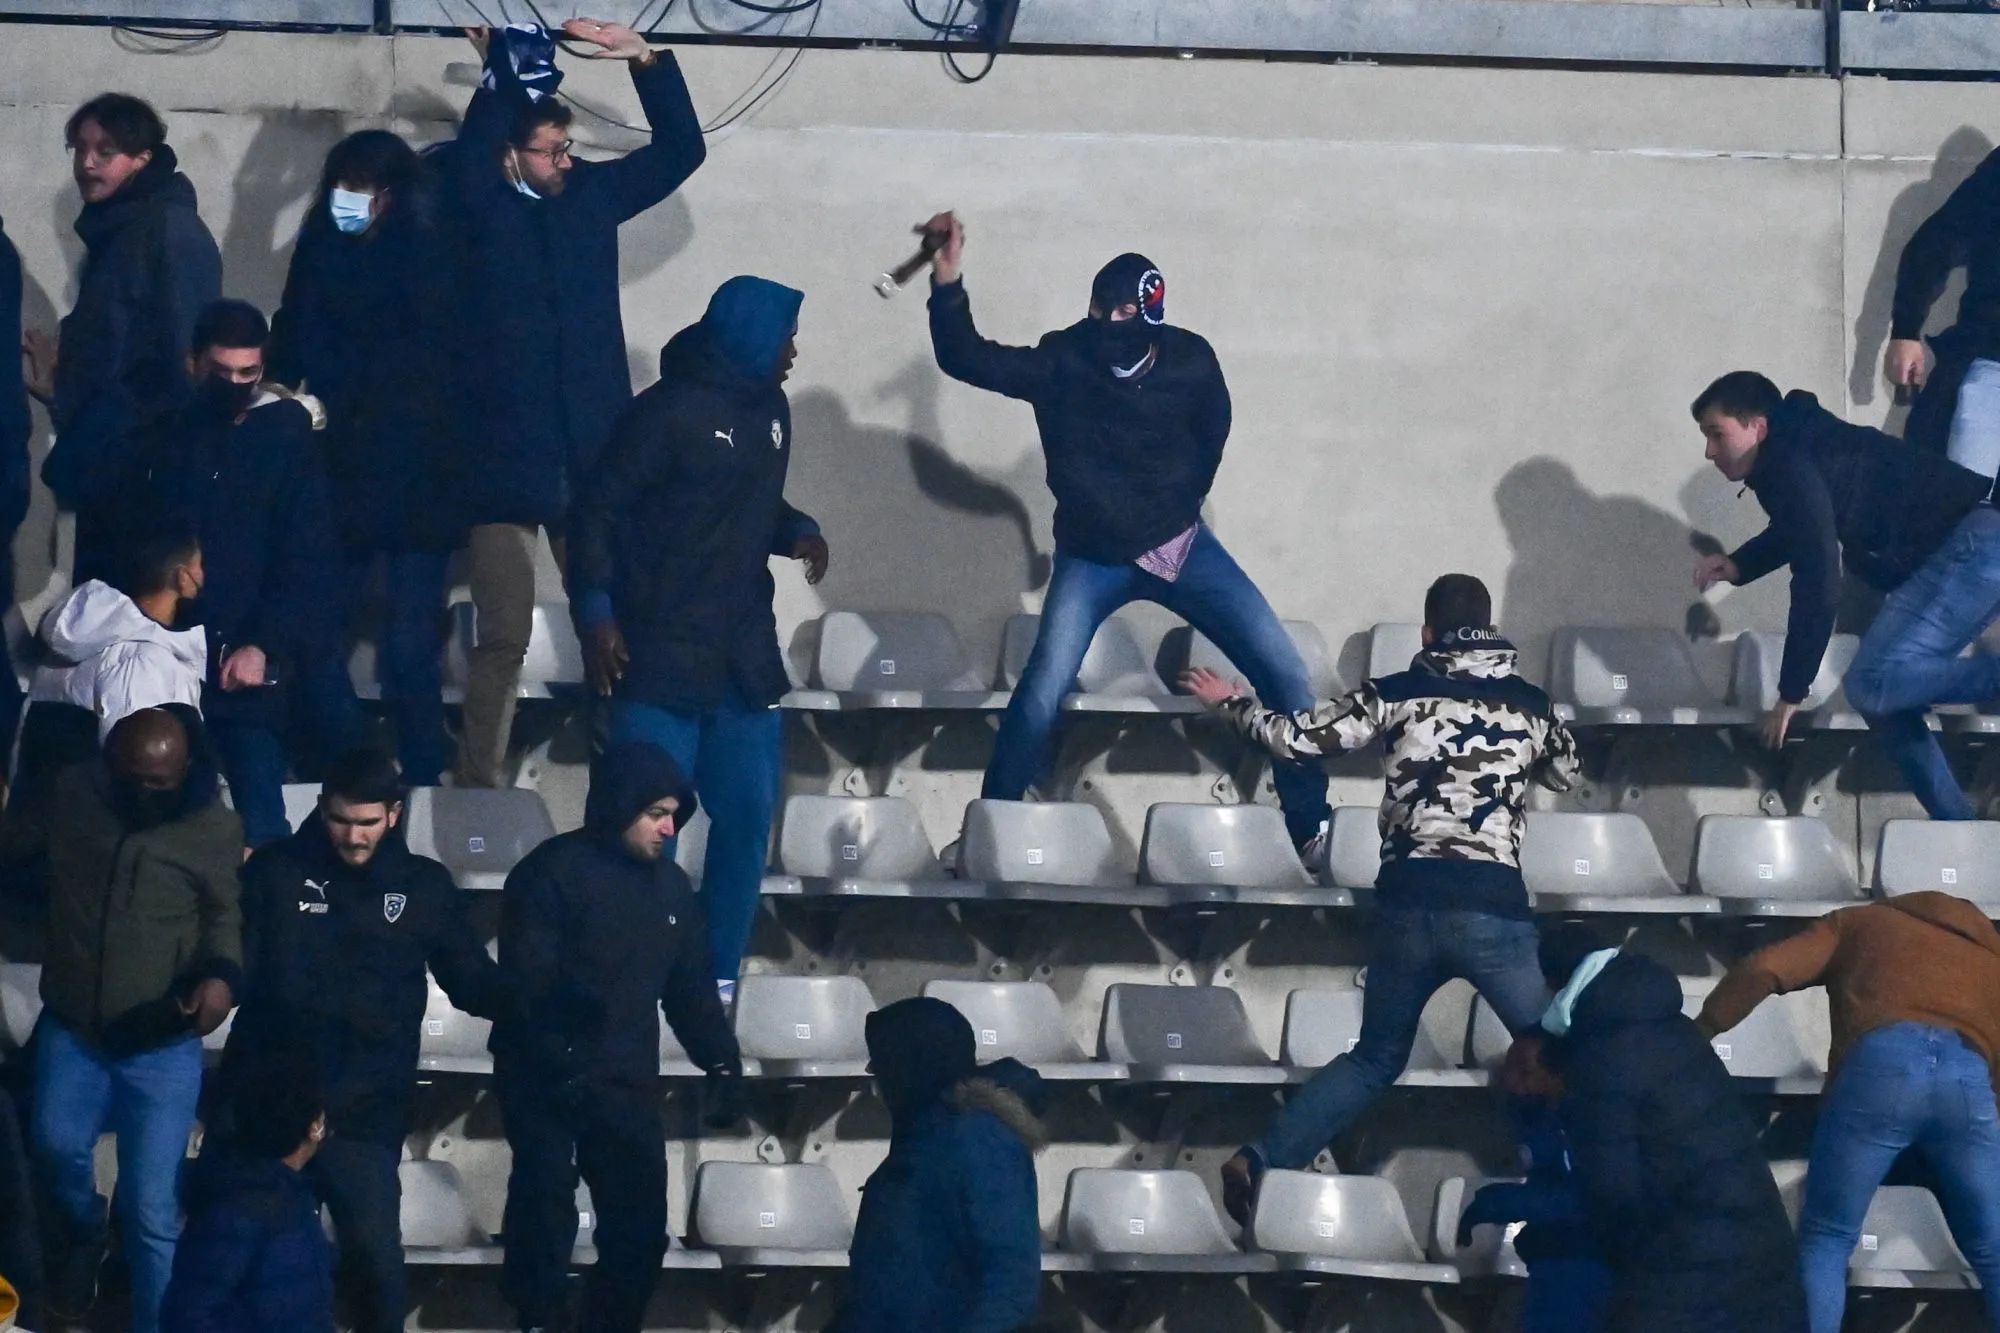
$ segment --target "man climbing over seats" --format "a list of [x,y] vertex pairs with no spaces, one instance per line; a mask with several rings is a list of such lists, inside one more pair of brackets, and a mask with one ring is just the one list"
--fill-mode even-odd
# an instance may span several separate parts
[[1920,1147],[1935,1170],[1955,1238],[1981,1283],[1989,1329],[2000,1329],[2000,1117],[1996,1117],[1993,1062],[2000,1049],[2000,935],[1979,907],[1941,892],[1919,892],[1831,913],[1797,934],[1757,951],[1737,964],[1709,995],[1696,1023],[1711,1040],[1739,1024],[1768,996],[1821,985],[1828,991],[1831,1022],[1829,1080],[1817,1120],[1799,1225],[1800,1261],[1813,1333],[1839,1333],[1845,1306],[1848,1265],[1876,1190],[1900,1153]]
[[1548,998],[1537,956],[1537,934],[1518,862],[1530,781],[1565,790],[1580,771],[1574,743],[1543,692],[1516,676],[1516,650],[1492,626],[1490,594],[1480,579],[1447,573],[1426,592],[1422,650],[1407,671],[1369,681],[1345,697],[1291,714],[1260,706],[1216,673],[1196,668],[1183,678],[1189,690],[1251,740],[1283,758],[1308,762],[1382,742],[1386,750],[1386,791],[1381,811],[1382,859],[1359,1042],[1327,1066],[1290,1100],[1262,1139],[1245,1147],[1223,1167],[1224,1204],[1239,1222],[1247,1221],[1257,1182],[1267,1169],[1302,1169],[1400,1075],[1408,1060],[1426,1001],[1447,981],[1461,976],[1475,985],[1511,1033],[1526,1033],[1540,1018]]
[[[1314,701],[1306,666],[1273,610],[1200,517],[1231,427],[1231,400],[1215,353],[1203,337],[1165,324],[1164,277],[1149,259],[1129,252],[1107,263],[1093,282],[1088,317],[1042,338],[1033,348],[995,344],[977,333],[960,273],[964,232],[948,213],[918,230],[944,237],[932,257],[931,332],[937,364],[949,377],[1032,404],[1056,503],[1054,567],[1034,647],[1002,721],[981,794],[988,799],[1020,800],[1041,775],[1063,696],[1071,689],[1098,626],[1123,604],[1150,599],[1182,616],[1237,664],[1265,703],[1290,712],[1309,709]],[[1280,761],[1273,774],[1291,838],[1311,870],[1323,863],[1328,806],[1325,774],[1310,763]]]
[[1719,582],[1745,586],[1786,565],[1792,569],[1791,604],[1776,703],[1762,725],[1765,743],[1780,746],[1819,669],[1833,630],[1844,568],[1889,595],[1862,640],[1844,681],[1848,698],[1893,755],[1906,781],[1933,819],[1967,820],[1977,817],[1927,724],[1926,709],[1935,704],[1977,704],[2000,695],[2000,656],[1959,657],[2000,612],[2000,515],[1989,502],[1994,480],[1874,429],[1843,422],[1802,390],[1785,395],[1761,373],[1738,371],[1722,376],[1702,392],[1691,409],[1706,441],[1705,455],[1725,479],[1751,489],[1770,519],[1765,530],[1730,554],[1704,555],[1695,566],[1696,587],[1704,591]]

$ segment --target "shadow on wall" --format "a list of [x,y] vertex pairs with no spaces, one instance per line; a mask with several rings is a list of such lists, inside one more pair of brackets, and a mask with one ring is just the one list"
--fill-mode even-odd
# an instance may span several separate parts
[[[1850,371],[1850,397],[1856,405],[1872,404],[1878,391],[1886,391],[1879,364],[1888,335],[1896,274],[1903,248],[1914,231],[1945,202],[1951,193],[1994,148],[1990,140],[1975,127],[1961,126],[1940,145],[1930,177],[1901,191],[1888,212],[1880,251],[1863,296],[1854,327],[1855,358]],[[1892,429],[1901,430],[1901,411],[1892,421]],[[1955,305],[1956,295],[1947,288],[1947,295]]]
[[1599,496],[1586,489],[1567,462],[1544,456],[1527,460],[1508,470],[1495,489],[1495,504],[1513,551],[1499,612],[1503,627],[1534,665],[1546,660],[1540,647],[1552,629],[1572,625],[1681,627],[1694,638],[1714,635],[1714,612],[1693,592],[1692,569],[1697,549],[1697,534],[1680,518],[1632,496]]
[[880,428],[854,421],[838,394],[819,387],[793,397],[796,449],[787,486],[788,498],[819,520],[836,555],[821,594],[829,608],[937,610],[948,614],[972,642],[976,663],[986,664],[985,640],[997,645],[999,624],[1021,607],[1022,594],[1046,584],[1051,557],[1037,546],[1034,533],[1046,523],[1029,511],[1023,492],[1046,502],[1035,457],[1004,478],[987,477],[951,457],[937,442],[936,403],[938,373],[926,362],[917,362],[878,389],[878,397],[910,402],[911,429]]
[[268,315],[274,312],[281,297],[296,236],[295,224],[287,220],[280,231],[280,218],[294,218],[316,189],[327,153],[345,134],[345,121],[339,113],[281,110],[266,115],[246,150],[232,185],[234,195],[227,230],[218,238],[224,265],[224,294],[254,303]]

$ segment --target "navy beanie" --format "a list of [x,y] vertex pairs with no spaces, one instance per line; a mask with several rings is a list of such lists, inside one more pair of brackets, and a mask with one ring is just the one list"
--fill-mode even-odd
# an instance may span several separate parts
[[1106,317],[1123,305],[1132,304],[1138,308],[1140,318],[1148,324],[1157,326],[1165,323],[1164,278],[1157,266],[1141,254],[1128,252],[1112,260],[1099,271],[1092,283],[1091,304]]

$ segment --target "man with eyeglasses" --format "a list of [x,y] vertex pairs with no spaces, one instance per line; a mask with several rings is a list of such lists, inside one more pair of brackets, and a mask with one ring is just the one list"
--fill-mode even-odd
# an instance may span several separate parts
[[505,786],[507,751],[518,683],[533,620],[537,529],[547,530],[559,567],[564,563],[564,526],[570,502],[632,394],[619,298],[618,226],[663,200],[697,169],[706,155],[699,120],[673,53],[653,50],[637,32],[616,24],[578,17],[562,25],[563,37],[595,47],[593,58],[626,59],[652,140],[623,158],[596,163],[572,156],[571,109],[555,97],[554,39],[538,26],[467,30],[485,57],[485,78],[445,159],[468,242],[472,384],[482,413],[462,475],[477,641],[471,652],[457,780],[463,786]]

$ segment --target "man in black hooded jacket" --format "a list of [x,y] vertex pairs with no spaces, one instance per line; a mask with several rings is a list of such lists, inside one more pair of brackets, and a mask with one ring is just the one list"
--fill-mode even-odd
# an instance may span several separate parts
[[557,1324],[578,1221],[574,1198],[579,1175],[589,1187],[598,1215],[594,1235],[598,1258],[587,1283],[580,1327],[599,1333],[637,1333],[666,1247],[666,1172],[657,1087],[661,1012],[694,1063],[708,1073],[707,1122],[732,1125],[742,1114],[741,1058],[712,977],[702,912],[685,875],[664,852],[677,824],[695,811],[695,795],[672,757],[653,745],[610,746],[593,764],[584,827],[543,842],[508,875],[502,902],[500,965],[510,991],[511,1013],[496,1026],[490,1044],[504,1128],[513,1156],[504,1221],[503,1289],[525,1331]]
[[[948,214],[919,229],[945,237],[933,257],[930,327],[937,364],[949,377],[1032,404],[1056,504],[1054,566],[1035,644],[1000,726],[981,794],[991,799],[1020,800],[1040,776],[1063,698],[1071,690],[1097,628],[1119,607],[1136,600],[1152,600],[1183,616],[1238,666],[1264,705],[1289,713],[1311,709],[1315,695],[1302,657],[1271,607],[1200,517],[1230,430],[1232,405],[1215,351],[1200,335],[1165,324],[1165,280],[1151,260],[1128,252],[1105,265],[1093,283],[1089,318],[1044,336],[1035,348],[1002,346],[977,334],[960,274],[964,229]],[[1292,839],[1311,870],[1323,865],[1329,816],[1326,774],[1314,764],[1276,759],[1272,774]]]
[[1559,1110],[1588,1218],[1614,1276],[1610,1328],[1629,1333],[1804,1333],[1807,1323],[1796,1241],[1773,1176],[1758,1144],[1758,1125],[1705,1036],[1683,1012],[1681,988],[1672,972],[1641,955],[1603,947],[1584,926],[1551,929],[1539,948],[1544,977],[1556,995],[1541,1023],[1551,1037],[1543,1058],[1568,1088]]
[[183,365],[199,311],[221,296],[221,259],[213,237],[199,216],[194,186],[179,170],[162,121],[150,104],[126,94],[104,93],[72,114],[64,130],[84,206],[74,226],[86,249],[75,305],[62,322],[59,343],[39,331],[28,336],[33,390],[49,404],[56,437],[41,473],[61,508],[77,512],[74,583],[107,576],[115,556],[116,504],[131,475],[140,434],[188,397]]
[[317,808],[296,834],[261,848],[242,870],[246,991],[225,1052],[225,1075],[233,1086],[265,1076],[298,1054],[314,1059],[332,1135],[305,1170],[333,1217],[359,1333],[390,1333],[403,1327],[408,1306],[399,1225],[398,1167],[403,1140],[412,1127],[421,1029],[429,997],[426,967],[456,1006],[482,1018],[498,1018],[503,994],[499,969],[480,944],[460,893],[444,865],[409,851],[400,826],[404,797],[394,762],[381,752],[363,749],[340,755],[328,769]]

